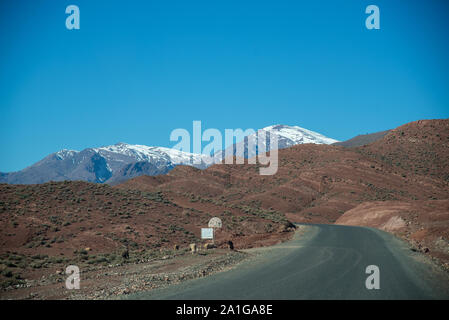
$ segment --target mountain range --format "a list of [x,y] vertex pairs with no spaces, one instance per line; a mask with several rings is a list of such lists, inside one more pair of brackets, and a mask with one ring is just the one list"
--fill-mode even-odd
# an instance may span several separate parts
[[[334,224],[365,226],[390,232],[407,242],[411,250],[421,252],[449,271],[449,119],[415,121],[393,129],[379,139],[367,145],[346,147],[334,144],[312,143],[297,144],[279,151],[278,158],[279,168],[275,175],[265,176],[259,175],[258,164],[210,165],[205,170],[183,165],[177,165],[167,173],[155,176],[141,175],[116,184],[75,181],[51,182],[40,184],[0,184],[0,259],[4,266],[13,266],[10,275],[0,272],[0,283],[10,283],[12,271],[22,279],[38,279],[42,274],[49,279],[55,275],[56,268],[63,270],[68,263],[86,268],[96,266],[122,265],[123,250],[129,251],[129,261],[135,261],[173,254],[174,245],[187,250],[190,243],[201,243],[200,231],[212,217],[218,217],[224,222],[215,242],[218,247],[225,248],[230,240],[237,249],[272,245],[288,239],[294,234],[291,222],[310,224]],[[60,161],[69,167],[72,162],[80,161],[107,182],[114,178],[158,168],[157,163],[149,164],[147,150],[152,150],[158,154],[163,150],[119,144],[113,146],[76,152],[67,150],[51,155],[51,161]],[[129,157],[135,160],[121,166],[117,153],[125,160]],[[184,159],[178,153],[178,163]]]
[[413,250],[419,250],[445,263],[445,268],[449,268],[449,119],[417,120],[391,130],[384,134],[376,134],[381,137],[373,142],[359,146],[360,141],[352,141],[349,147],[332,144],[299,144],[279,151],[279,167],[276,175],[266,176],[259,175],[256,164],[213,165],[202,171],[188,166],[178,166],[165,175],[155,177],[142,176],[127,180],[115,187],[124,190],[136,190],[142,192],[158,192],[174,202],[221,217],[229,208],[241,210],[265,217],[281,213],[287,220],[301,223],[340,224],[372,227],[393,233],[412,245]]
[[279,124],[270,126],[260,129],[255,133],[245,136],[243,140],[215,154],[215,159],[224,159],[227,155],[239,156],[238,150],[243,150],[243,158],[250,158],[256,156],[260,147],[262,152],[275,149],[270,143],[273,138],[277,138],[277,145],[276,149],[284,149],[295,145],[308,143],[319,144],[329,144],[338,143],[339,141],[325,136],[316,132],[296,126],[280,125]]
[[[114,145],[97,148],[89,148],[79,151],[65,149],[51,154],[38,162],[20,171],[8,173],[0,173],[0,183],[21,184],[37,184],[52,181],[77,180],[90,182],[115,184],[140,175],[148,175],[153,176],[167,173],[178,165],[191,165],[200,169],[206,168],[215,161],[220,161],[228,151],[220,151],[211,156],[203,154],[196,154],[163,147],[152,147],[141,145],[134,145],[121,142]],[[256,149],[248,149],[248,144],[257,143],[257,134],[264,133],[269,133],[271,138],[275,136],[278,140],[278,149],[290,147],[294,145],[307,143],[322,144],[330,144],[338,142],[321,134],[296,126],[274,125],[260,129],[257,133],[249,135],[239,142],[230,147],[232,154],[236,156],[236,150],[243,144],[246,159],[257,154]],[[262,144],[264,151],[272,149],[269,142]]]

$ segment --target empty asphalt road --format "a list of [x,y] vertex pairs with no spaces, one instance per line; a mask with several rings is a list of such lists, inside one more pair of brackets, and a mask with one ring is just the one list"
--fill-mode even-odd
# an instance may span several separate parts
[[[175,285],[166,288],[130,295],[125,298],[138,299],[275,299],[448,299],[449,276],[431,263],[420,254],[412,252],[404,242],[387,233],[370,228],[329,225],[314,225],[306,227],[306,232],[290,241],[270,248],[257,249],[258,255],[228,271]],[[365,272],[368,265],[377,265],[380,271],[380,289],[368,290],[364,284],[368,276]]]

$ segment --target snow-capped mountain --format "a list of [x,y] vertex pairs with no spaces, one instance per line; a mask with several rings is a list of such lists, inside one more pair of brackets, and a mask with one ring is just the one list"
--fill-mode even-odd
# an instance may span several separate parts
[[[27,184],[42,183],[50,181],[77,180],[100,183],[117,183],[139,175],[154,175],[165,174],[177,165],[190,165],[201,169],[205,168],[214,162],[219,162],[223,159],[225,154],[224,150],[216,153],[213,158],[207,155],[189,153],[170,148],[135,145],[124,143],[118,143],[113,145],[96,148],[88,148],[81,151],[63,149],[46,157],[40,161],[18,172],[0,173],[0,182],[19,184]],[[242,141],[228,148],[234,156],[238,147],[244,147],[244,156],[247,158],[255,156],[259,152],[264,152],[273,148],[269,140],[261,144],[262,149],[255,147],[248,150],[248,146],[257,146],[257,138],[263,136],[275,137],[279,140],[276,148],[280,149],[303,143],[331,144],[339,141],[324,136],[318,133],[297,126],[273,125],[261,129],[255,134],[249,135]]]
[[298,144],[312,143],[317,144],[331,144],[339,141],[334,139],[333,139],[316,132],[296,126],[280,125],[274,125],[263,128],[262,130],[269,132],[278,136],[279,140],[279,147],[282,143],[282,148]]
[[[296,126],[280,125],[272,125],[259,130],[255,133],[247,136],[244,140],[235,144],[214,155],[216,159],[223,159],[227,155],[237,155],[237,150],[243,150],[245,158],[250,158],[255,156],[260,152],[265,152],[274,149],[274,147],[271,143],[272,139],[277,138],[277,149],[287,148],[299,144],[311,143],[318,144],[330,144],[338,142],[338,140],[333,139],[316,132]],[[260,149],[258,146],[258,138],[261,138]]]
[[69,157],[73,157],[79,151],[73,150],[64,149],[55,153],[55,158],[56,156],[59,160],[63,160]]
[[[153,147],[142,145],[133,145],[125,143],[118,143],[114,145],[92,149],[94,150],[106,158],[106,160],[123,162],[123,159],[117,159],[117,155],[129,157],[139,162],[142,161],[153,162],[163,159],[171,162],[175,165],[179,165],[183,164],[187,165],[191,164],[199,168],[204,168],[206,163],[210,157],[206,155],[189,153],[170,148],[160,147]],[[200,163],[197,165],[194,163]]]
[[101,183],[108,182],[118,182],[136,176],[145,174],[152,175],[165,174],[177,165],[191,165],[201,169],[207,168],[209,156],[189,153],[169,148],[134,145],[123,143],[97,148],[89,148],[79,151],[64,149],[48,156],[31,166],[17,172],[0,174],[0,182],[27,184],[42,183],[50,181],[78,180]]

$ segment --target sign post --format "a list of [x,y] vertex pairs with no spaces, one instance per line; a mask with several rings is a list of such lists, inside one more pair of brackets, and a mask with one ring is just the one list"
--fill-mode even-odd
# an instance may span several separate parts
[[214,233],[213,228],[201,228],[201,238],[204,239],[213,239],[214,237]]
[[208,224],[208,228],[201,228],[201,239],[205,239],[212,240],[213,244],[215,244],[215,230],[222,227],[222,223],[221,219],[217,217],[212,217],[214,218],[211,218]]

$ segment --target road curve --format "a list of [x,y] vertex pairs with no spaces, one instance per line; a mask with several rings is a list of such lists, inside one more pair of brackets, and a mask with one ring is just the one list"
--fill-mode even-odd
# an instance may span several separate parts
[[[449,299],[449,276],[420,254],[412,252],[404,242],[387,233],[369,228],[332,225],[311,225],[303,235],[283,244],[261,250],[263,253],[254,258],[240,264],[231,270],[206,277],[171,286],[167,288],[138,293],[125,297],[133,299],[198,299],[205,300],[216,299],[220,300],[233,299],[382,299]],[[365,272],[368,265],[377,265],[380,271],[380,289],[368,290],[364,284],[368,276]]]

